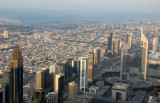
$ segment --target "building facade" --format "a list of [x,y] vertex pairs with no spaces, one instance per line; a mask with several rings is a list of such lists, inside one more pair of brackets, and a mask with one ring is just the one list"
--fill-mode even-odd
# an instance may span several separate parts
[[80,58],[80,90],[85,91],[88,86],[88,58],[84,57],[80,57],[79,60]]
[[141,79],[146,80],[146,76],[148,63],[148,41],[144,34],[143,33],[143,29],[141,29],[141,52],[140,57],[141,59],[141,63],[139,71],[140,71],[140,76],[139,74],[140,78]]

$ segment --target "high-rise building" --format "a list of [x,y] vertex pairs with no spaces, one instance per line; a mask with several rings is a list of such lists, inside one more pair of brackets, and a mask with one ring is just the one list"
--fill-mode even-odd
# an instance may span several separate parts
[[98,47],[94,49],[94,64],[96,64],[100,63],[101,59],[101,52],[100,47],[99,49]]
[[63,95],[64,81],[64,74],[62,73],[57,74],[55,75],[54,86],[54,93],[55,91],[58,95],[58,103],[63,103]]
[[11,99],[12,95],[12,87],[11,80],[12,80],[11,76],[11,72],[9,69],[8,71],[6,70],[3,74],[3,82],[5,85],[5,103],[10,103],[10,100],[13,100]]
[[125,43],[125,44],[129,43],[131,47],[131,41],[132,43],[131,39],[132,41],[132,33],[130,34],[126,34]]
[[13,103],[22,103],[23,101],[23,61],[21,48],[17,45],[14,49],[13,52],[12,56],[11,57],[11,82],[10,82],[12,86],[11,92],[10,90],[11,96],[12,96],[10,101]]
[[131,43],[127,43],[126,45],[121,48],[121,65],[120,74],[120,78],[122,81],[126,81],[129,80],[129,62],[130,58],[129,49],[131,49],[130,44]]
[[33,95],[34,99],[34,103],[45,103],[45,91],[42,89],[37,89],[34,93],[34,97]]
[[159,44],[159,37],[157,36],[153,38],[153,50],[154,52],[158,52]]
[[41,89],[45,89],[45,75],[44,71],[40,70],[39,69],[36,73],[36,89],[43,88]]
[[58,103],[58,98],[56,97],[58,97],[56,92],[50,92],[46,95],[45,102],[46,103]]
[[45,67],[41,68],[42,71],[44,71],[45,78],[44,76],[45,80],[45,84],[44,82],[45,86],[45,89],[49,87],[49,68]]
[[141,29],[141,55],[140,53],[141,61],[141,65],[139,70],[140,72],[140,79],[146,80],[147,64],[148,62],[148,41],[144,34],[143,33],[143,29]]
[[73,59],[71,58],[66,60],[68,61],[68,76],[71,77],[72,77],[73,70],[72,65],[72,63]]
[[113,42],[114,46],[113,50],[114,48],[114,53],[117,54],[118,54],[119,50],[120,40],[118,39],[114,39]]
[[113,33],[111,32],[109,37],[108,38],[108,51],[111,52],[112,46],[112,39]]
[[80,57],[79,60],[80,58],[80,90],[85,91],[88,86],[88,58],[84,57]]
[[89,51],[88,54],[88,82],[91,83],[92,83],[93,79],[93,74],[94,60],[94,55],[93,51]]
[[76,100],[77,92],[77,83],[76,83],[72,81],[73,82],[68,83],[69,93],[69,98],[73,100],[73,101]]
[[0,84],[0,103],[5,103],[5,88],[4,84]]
[[49,83],[52,87],[54,84],[54,76],[59,73],[58,67],[57,64],[51,64],[49,70],[49,77],[50,75],[49,79]]
[[116,83],[112,86],[112,99],[113,99],[115,103],[118,101],[125,101],[123,102],[127,101],[128,97],[129,85],[128,84]]
[[23,95],[28,94],[29,98],[31,96],[33,96],[34,92],[35,89],[34,84],[28,84],[24,86],[23,87]]
[[72,60],[72,73],[76,73],[77,74],[78,73],[77,64],[77,60]]
[[63,65],[63,68],[62,73],[64,73],[64,77],[66,81],[69,77],[69,71],[70,73],[69,68],[69,63],[66,59],[65,61],[62,61]]

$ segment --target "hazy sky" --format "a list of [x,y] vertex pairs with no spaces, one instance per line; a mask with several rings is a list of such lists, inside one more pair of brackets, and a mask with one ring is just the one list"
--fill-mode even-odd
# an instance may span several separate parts
[[122,12],[127,12],[144,13],[160,13],[160,0],[0,0],[0,7],[3,8],[10,8],[27,9],[37,9],[42,10],[40,9],[47,10],[66,10],[71,11],[69,10],[76,11],[108,11],[113,12],[111,11]]

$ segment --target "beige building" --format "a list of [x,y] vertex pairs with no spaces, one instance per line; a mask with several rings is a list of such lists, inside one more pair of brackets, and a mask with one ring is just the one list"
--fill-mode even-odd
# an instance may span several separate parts
[[69,91],[69,97],[67,98],[74,100],[76,99],[77,95],[77,83],[76,83],[72,81],[73,82],[68,83]]
[[56,74],[54,80],[54,92],[58,93],[60,84],[59,80],[60,78],[61,77],[65,75],[62,73],[58,73],[60,74]]
[[118,39],[114,39],[113,42],[114,46],[113,50],[114,48],[114,53],[118,54],[119,50],[120,40]]
[[4,31],[2,35],[4,38],[8,38],[8,31]]
[[45,89],[45,76],[44,71],[40,70],[36,72],[36,89],[43,88],[41,89]]
[[99,49],[98,47],[94,49],[94,64],[99,64],[101,60],[101,52],[100,47]]
[[88,54],[88,83],[92,83],[93,79],[93,75],[92,77],[93,73],[94,61],[94,55],[93,51],[89,51]]

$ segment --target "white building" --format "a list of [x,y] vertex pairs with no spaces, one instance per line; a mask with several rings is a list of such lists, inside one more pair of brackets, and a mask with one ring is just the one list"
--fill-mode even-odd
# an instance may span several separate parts
[[129,62],[130,58],[129,49],[131,49],[131,45],[130,44],[132,42],[127,43],[126,45],[121,48],[121,62],[120,75],[120,80],[124,81],[129,80]]
[[143,29],[141,29],[141,56],[140,54],[141,60],[140,73],[139,77],[140,75],[140,79],[146,80],[147,64],[148,64],[148,41],[144,34],[143,33]]
[[84,57],[80,57],[79,60],[80,58],[80,90],[85,91],[88,86],[88,58]]
[[159,36],[158,38],[157,36],[153,38],[153,50],[154,52],[158,52],[159,44]]
[[99,92],[99,87],[95,86],[91,86],[89,89],[89,93],[92,94],[97,94],[98,90]]

